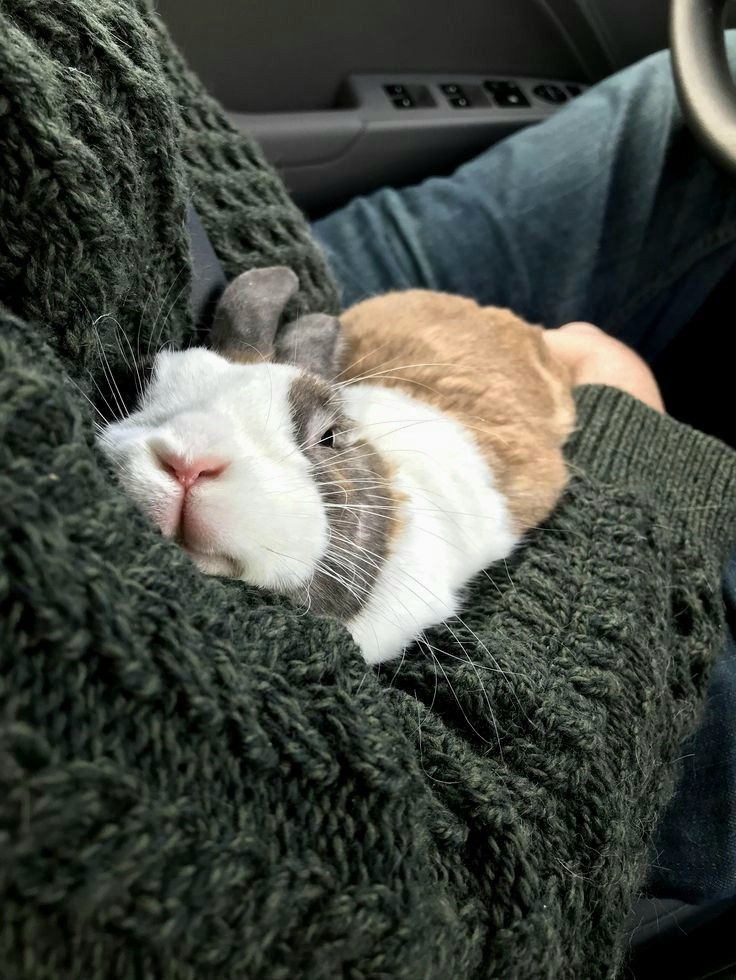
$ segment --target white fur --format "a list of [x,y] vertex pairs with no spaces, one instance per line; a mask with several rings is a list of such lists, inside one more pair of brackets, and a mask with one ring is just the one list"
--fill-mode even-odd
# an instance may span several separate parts
[[[186,496],[188,530],[184,545],[203,572],[243,579],[255,585],[287,592],[309,583],[327,550],[329,534],[325,509],[308,460],[296,444],[288,399],[291,382],[302,372],[291,366],[270,363],[237,365],[210,351],[198,348],[183,352],[160,354],[141,407],[124,421],[105,428],[100,445],[117,466],[124,487],[168,537],[178,533],[184,490],[162,461],[170,453],[192,460],[212,456],[226,465],[221,474],[197,481]],[[517,543],[506,504],[478,447],[460,424],[412,397],[380,386],[356,384],[342,389],[346,415],[355,423],[352,440],[366,439],[390,465],[392,485],[398,497],[400,530],[391,537],[392,552],[379,573],[371,595],[361,612],[347,625],[369,664],[399,655],[423,630],[457,613],[460,589],[481,569],[510,553]],[[369,565],[379,557],[368,554],[358,557]]]
[[348,626],[368,663],[377,663],[396,656],[425,629],[457,614],[460,590],[476,574],[494,561],[509,555],[517,543],[505,497],[494,486],[493,475],[475,443],[459,423],[418,400],[394,390],[371,385],[349,385],[344,391],[347,414],[355,421],[359,431],[390,464],[392,484],[402,500],[399,515],[403,525],[393,544],[393,552],[381,571],[368,603]]
[[245,365],[232,363],[209,350],[197,348],[182,352],[160,354],[142,406],[127,419],[106,428],[100,444],[119,469],[124,487],[168,536],[175,534],[183,489],[161,464],[157,451],[180,454],[191,460],[201,455],[221,458],[228,467],[215,479],[202,479],[190,491],[186,502],[195,522],[195,532],[186,544],[195,562],[207,573],[242,578],[264,588],[290,590],[308,581],[327,546],[327,522],[321,498],[308,462],[296,444],[288,403],[289,384],[302,373],[292,366],[272,364]]

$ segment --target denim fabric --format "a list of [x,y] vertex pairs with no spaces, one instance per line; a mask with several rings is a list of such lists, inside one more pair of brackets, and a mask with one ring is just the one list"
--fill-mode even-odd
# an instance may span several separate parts
[[[736,261],[736,187],[704,156],[684,125],[674,92],[669,56],[661,52],[603,82],[541,124],[524,130],[496,145],[448,178],[435,178],[402,190],[385,189],[354,201],[313,226],[341,287],[344,305],[392,289],[418,286],[469,295],[483,304],[507,305],[526,318],[551,327],[573,320],[590,320],[632,345],[651,361],[661,354]],[[715,668],[704,723],[684,751],[681,785],[656,834],[649,885],[656,894],[702,901],[736,895],[736,647],[731,637],[726,653]],[[727,599],[736,611],[736,563],[724,580]],[[731,35],[728,47],[736,63],[736,37]]]
[[728,565],[724,579],[724,590],[729,620],[729,633],[724,654],[714,667],[704,714],[700,727],[682,749],[682,773],[679,788],[658,828],[649,874],[649,890],[658,897],[677,897],[695,903],[734,897],[736,893],[736,739],[734,735],[736,718],[736,553]]

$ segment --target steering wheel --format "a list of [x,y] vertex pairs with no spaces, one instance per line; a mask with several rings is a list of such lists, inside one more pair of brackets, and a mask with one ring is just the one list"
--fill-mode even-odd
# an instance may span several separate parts
[[726,51],[724,29],[724,14],[727,0],[672,0],[670,14],[670,42],[676,85],[686,119],[692,131],[712,157],[736,177],[736,87],[730,71]]

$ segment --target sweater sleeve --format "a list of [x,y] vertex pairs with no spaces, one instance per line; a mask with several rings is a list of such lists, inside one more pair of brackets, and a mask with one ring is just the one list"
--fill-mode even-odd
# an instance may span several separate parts
[[616,389],[603,386],[588,386],[577,391],[578,430],[570,445],[570,454],[574,463],[600,482],[629,487],[640,494],[657,496],[660,513],[677,526],[685,548],[699,541],[715,546],[717,554],[724,555],[735,543],[736,487],[734,483],[734,453],[718,441],[662,415]]
[[[695,724],[712,660],[722,648],[724,623],[720,586],[723,559],[736,540],[736,453],[613,388],[588,387],[577,391],[578,429],[568,448],[573,481],[556,513],[511,560],[491,569],[473,587],[461,620],[433,632],[424,650],[384,677],[384,694],[391,697],[415,746],[426,790],[434,805],[428,818],[438,877],[451,876],[455,911],[465,910],[465,951],[455,976],[491,975],[501,977],[609,977],[625,952],[620,933],[645,872],[649,843],[658,815],[671,792],[679,743]],[[473,930],[483,924],[484,944],[472,945]]]
[[426,646],[377,671],[367,667],[338,624],[305,617],[236,583],[205,579],[137,514],[96,455],[89,420],[50,357],[29,357],[24,323],[4,316],[0,350],[0,623],[0,956],[13,978],[302,978],[605,977],[623,953],[618,933],[642,872],[653,823],[671,788],[678,742],[696,718],[709,662],[719,649],[722,614],[718,594],[721,555],[734,529],[734,455],[719,444],[606,389],[580,392],[580,432],[571,446],[572,486],[556,514],[506,563],[473,585],[463,618],[433,632]]

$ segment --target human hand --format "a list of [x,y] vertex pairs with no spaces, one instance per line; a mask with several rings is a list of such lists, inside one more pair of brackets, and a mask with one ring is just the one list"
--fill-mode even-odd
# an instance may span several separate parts
[[544,331],[544,339],[552,353],[570,368],[574,386],[590,384],[602,384],[618,388],[637,398],[657,411],[664,413],[665,409],[658,385],[651,370],[644,360],[633,350],[592,324],[584,322],[572,322],[558,328]]

